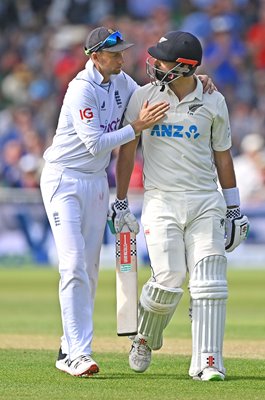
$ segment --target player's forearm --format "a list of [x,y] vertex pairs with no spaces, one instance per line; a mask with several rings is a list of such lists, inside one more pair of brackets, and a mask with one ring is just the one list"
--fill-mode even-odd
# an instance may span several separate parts
[[236,178],[234,170],[233,161],[229,150],[226,151],[222,152],[214,152],[215,158],[215,162],[217,170],[219,181],[222,188],[223,189],[227,189],[231,188],[236,187]]
[[127,196],[131,175],[133,171],[135,155],[138,142],[138,140],[134,141],[122,146],[119,151],[116,168],[116,175],[117,197],[119,199],[123,199]]
[[99,137],[95,140],[90,140],[85,143],[87,147],[91,154],[95,156],[103,151],[110,151],[117,147],[126,143],[134,139],[135,137],[135,133],[131,126],[129,125],[127,126],[115,131],[106,132]]

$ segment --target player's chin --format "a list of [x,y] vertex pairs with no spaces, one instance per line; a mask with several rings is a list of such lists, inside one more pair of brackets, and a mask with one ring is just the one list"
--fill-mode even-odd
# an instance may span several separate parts
[[119,74],[121,72],[122,68],[123,67],[117,67],[113,72],[113,74]]

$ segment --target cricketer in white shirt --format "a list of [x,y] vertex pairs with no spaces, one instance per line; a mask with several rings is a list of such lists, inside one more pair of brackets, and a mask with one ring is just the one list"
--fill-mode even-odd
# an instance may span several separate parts
[[[41,190],[44,203],[54,237],[58,255],[60,276],[59,293],[63,330],[63,334],[56,364],[57,368],[74,376],[86,376],[99,372],[98,364],[92,358],[93,318],[94,300],[98,277],[100,250],[107,219],[109,203],[109,190],[106,170],[108,166],[113,149],[134,139],[142,130],[160,120],[168,109],[168,104],[160,103],[151,107],[146,105],[130,126],[122,127],[121,123],[125,109],[132,94],[138,86],[132,78],[121,70],[124,63],[123,51],[133,45],[123,40],[121,33],[105,27],[98,27],[91,31],[87,37],[84,49],[86,55],[90,57],[84,69],[70,82],[65,95],[59,118],[58,125],[52,144],[44,153],[45,164],[41,177]],[[138,225],[136,218],[132,216],[130,220]],[[127,206],[127,215],[131,214]]]
[[[143,153],[143,176],[145,189],[142,219],[152,267],[163,283],[172,287],[181,286],[186,276],[186,261],[191,271],[199,260],[213,253],[225,255],[224,242],[224,221],[226,206],[224,199],[218,190],[217,178],[213,156],[213,150],[224,151],[231,147],[231,137],[229,119],[226,103],[222,94],[216,91],[211,94],[203,92],[202,85],[198,78],[194,76],[196,80],[196,89],[180,101],[167,84],[162,92],[161,87],[148,84],[134,92],[127,107],[124,123],[130,123],[141,108],[143,101],[148,97],[150,104],[160,99],[170,102],[170,108],[162,122],[156,124],[151,128],[143,131],[141,136]],[[198,236],[195,242],[190,236],[191,244],[184,257],[182,240],[172,241],[172,253],[163,251],[163,235],[168,238],[168,226],[175,221],[182,229],[195,219],[199,217]],[[163,219],[163,223],[158,223],[160,227],[152,228],[156,219]],[[188,240],[188,235],[186,230],[185,239]],[[168,218],[169,209],[172,216]],[[216,225],[215,218],[220,222]],[[173,269],[177,274],[170,273]],[[206,218],[209,212],[210,218]]]
[[62,313],[63,335],[61,341],[61,347],[63,354],[67,354],[72,360],[83,354],[92,354],[91,344],[93,333],[93,323],[92,319],[94,300],[98,277],[99,257],[106,221],[109,202],[109,190],[106,169],[109,163],[112,149],[135,138],[135,133],[131,124],[124,127],[120,126],[124,111],[131,95],[138,86],[135,81],[124,72],[111,76],[110,83],[102,84],[103,78],[90,59],[86,64],[85,69],[79,73],[70,83],[63,102],[56,132],[52,144],[44,153],[45,164],[41,178],[41,188],[44,203],[53,233],[57,249],[59,262],[60,282],[59,294]]
[[[198,39],[189,32],[171,31],[161,37],[157,44],[148,49],[150,56],[146,61],[147,71],[152,83],[136,90],[130,99],[125,116],[125,124],[132,121],[146,99],[152,104],[159,99],[169,103],[170,107],[164,118],[149,128],[142,131],[144,194],[142,221],[151,265],[150,278],[143,286],[140,297],[138,315],[138,332],[133,341],[129,355],[129,365],[135,372],[143,372],[150,366],[152,350],[159,350],[163,344],[163,332],[173,315],[183,293],[182,287],[189,272],[190,310],[192,325],[192,355],[189,374],[195,380],[224,380],[226,371],[223,364],[222,350],[225,324],[226,302],[228,292],[226,275],[227,261],[225,254],[225,226],[231,226],[233,218],[241,218],[239,197],[230,149],[231,145],[231,137],[228,111],[224,97],[216,91],[211,94],[203,92],[202,85],[194,73],[202,58],[202,48]],[[121,199],[126,196],[135,152],[139,138],[122,146],[117,161],[117,197]],[[218,191],[217,174],[223,191],[223,195]],[[247,219],[243,225],[247,230]]]
[[135,137],[135,133],[131,125],[123,128],[120,126],[124,111],[133,92],[138,86],[132,78],[123,72],[117,75],[113,75],[110,82],[102,85],[102,76],[98,70],[93,66],[92,60],[88,60],[85,70],[81,71],[70,83],[67,92],[65,96],[52,146],[48,148],[44,154],[44,158],[47,162],[67,168],[71,168],[88,174],[99,173],[106,174],[106,169],[109,163],[112,150],[119,145],[127,142]]
[[[141,107],[144,100],[148,99],[151,104],[159,99],[170,103],[170,108],[165,118],[151,128],[144,130],[141,135],[143,155],[144,200],[141,220],[145,235],[151,266],[151,278],[143,287],[140,299],[138,333],[129,356],[129,362],[132,369],[143,372],[150,363],[150,354],[146,359],[137,352],[142,345],[142,339],[153,351],[162,347],[162,331],[169,321],[183,293],[181,288],[186,279],[187,271],[190,276],[190,290],[192,298],[193,342],[192,360],[189,373],[195,379],[207,365],[210,369],[210,379],[215,378],[217,372],[218,379],[223,379],[225,372],[222,356],[222,347],[224,330],[225,304],[227,296],[225,248],[224,244],[226,203],[222,195],[217,189],[217,179],[213,151],[224,152],[231,148],[231,136],[228,112],[224,98],[219,92],[203,93],[201,82],[196,78],[196,88],[180,101],[167,84],[161,92],[161,87],[148,84],[134,92],[126,110],[124,124],[131,122]],[[128,156],[123,157],[123,147],[130,149],[130,154],[134,154],[133,141],[129,144],[122,146],[118,162],[117,177],[124,176],[130,168],[123,162]],[[208,305],[204,320],[201,305],[205,298],[214,299],[218,317],[207,317],[212,312]],[[123,185],[118,179],[117,195]],[[203,332],[209,332],[204,336]],[[121,197],[125,195],[124,190]]]
[[211,191],[217,189],[217,178],[212,151],[225,151],[231,147],[231,135],[228,112],[225,100],[222,94],[216,91],[211,94],[203,92],[202,84],[197,77],[197,88],[180,102],[167,84],[161,93],[161,87],[148,84],[136,91],[130,101],[125,117],[128,123],[134,120],[145,98],[151,103],[163,100],[170,103],[170,108],[163,121],[142,133],[142,144],[144,163],[144,186],[146,190],[157,189],[167,191]]

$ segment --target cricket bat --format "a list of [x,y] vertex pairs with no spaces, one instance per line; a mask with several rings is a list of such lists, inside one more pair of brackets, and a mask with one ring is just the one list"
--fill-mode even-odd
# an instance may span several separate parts
[[138,287],[137,264],[136,234],[129,231],[129,229],[126,224],[120,233],[116,233],[116,299],[117,321],[117,336],[128,336],[137,334],[138,322]]

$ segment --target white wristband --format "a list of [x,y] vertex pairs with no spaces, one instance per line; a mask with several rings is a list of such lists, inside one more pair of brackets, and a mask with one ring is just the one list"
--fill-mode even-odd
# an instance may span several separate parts
[[233,187],[235,188],[223,189],[222,188],[222,192],[227,206],[240,206],[240,200],[239,191],[237,187]]

